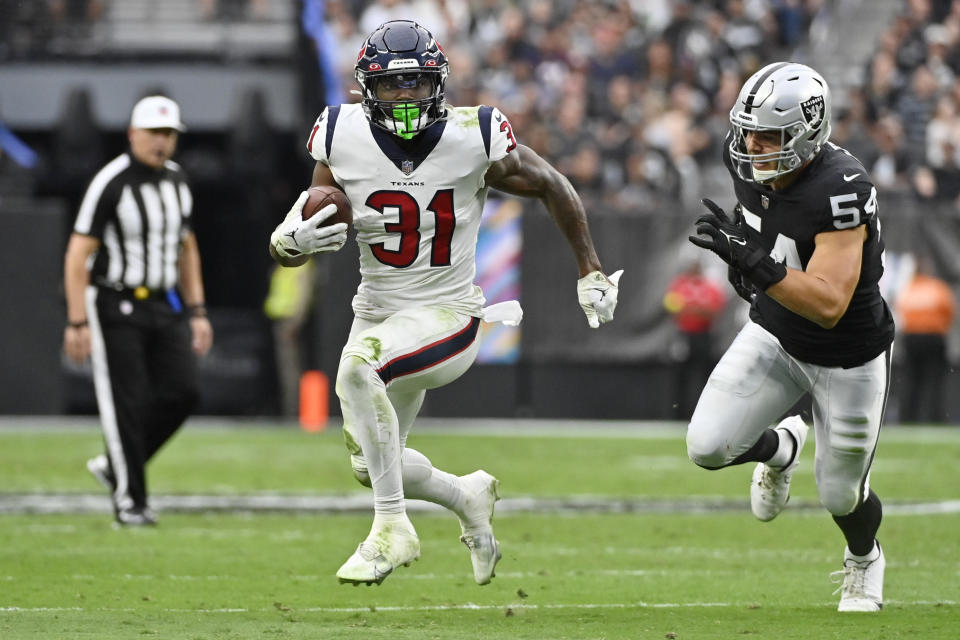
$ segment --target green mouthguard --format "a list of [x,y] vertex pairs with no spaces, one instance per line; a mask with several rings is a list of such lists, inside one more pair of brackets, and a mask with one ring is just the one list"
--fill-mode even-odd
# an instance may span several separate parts
[[419,107],[414,104],[407,103],[398,105],[393,108],[392,114],[396,124],[396,131],[399,136],[407,140],[411,139],[417,132],[413,130],[415,121],[419,119],[421,111]]

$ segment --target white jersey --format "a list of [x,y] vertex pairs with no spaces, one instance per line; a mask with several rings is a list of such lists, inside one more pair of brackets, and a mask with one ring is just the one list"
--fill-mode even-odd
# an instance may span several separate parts
[[377,322],[402,309],[439,304],[479,318],[484,301],[483,292],[474,283],[477,236],[487,193],[484,177],[490,165],[504,157],[517,146],[508,120],[498,109],[484,106],[448,108],[448,118],[433,125],[402,146],[399,138],[370,124],[359,103],[328,107],[315,122],[307,147],[314,159],[327,165],[353,205],[353,222],[360,251],[361,282],[352,305],[357,316]]

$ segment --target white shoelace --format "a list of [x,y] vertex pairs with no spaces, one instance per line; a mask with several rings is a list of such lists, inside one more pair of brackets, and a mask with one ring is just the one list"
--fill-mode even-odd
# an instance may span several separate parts
[[866,566],[861,567],[855,564],[851,566],[845,566],[843,570],[833,572],[830,574],[831,582],[835,584],[843,583],[833,592],[835,594],[842,591],[842,598],[866,598],[865,588]]

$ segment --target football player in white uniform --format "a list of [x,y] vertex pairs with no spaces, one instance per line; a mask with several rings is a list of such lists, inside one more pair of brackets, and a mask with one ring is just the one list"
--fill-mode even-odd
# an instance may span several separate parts
[[708,199],[703,202],[711,212],[699,217],[692,243],[717,253],[729,266],[730,280],[740,295],[751,301],[750,319],[710,375],[688,428],[687,447],[690,459],[710,470],[755,461],[750,504],[755,517],[768,522],[783,509],[809,428],[798,415],[785,418],[774,430],[769,428],[805,394],[812,395],[816,450],[814,473],[821,503],[830,512],[846,539],[839,611],[876,611],[881,608],[885,558],[876,537],[882,515],[881,502],[868,483],[887,395],[894,328],[892,316],[877,286],[883,271],[883,249],[875,188],[858,159],[829,142],[831,101],[828,86],[819,73],[801,64],[778,62],[763,68],[746,81],[730,113],[732,127],[723,152],[738,201],[732,217]]
[[[473,362],[479,346],[478,331],[484,312],[484,294],[474,283],[476,242],[488,188],[541,199],[572,247],[579,271],[578,298],[592,328],[612,319],[617,300],[619,273],[606,277],[594,249],[582,203],[568,181],[534,152],[517,142],[507,117],[492,107],[453,107],[445,104],[444,89],[449,67],[444,53],[428,30],[411,21],[391,21],[380,26],[365,40],[356,65],[356,78],[362,90],[363,103],[327,107],[316,121],[306,146],[317,162],[311,184],[338,186],[350,198],[360,254],[361,283],[353,302],[355,319],[341,357],[336,386],[344,418],[344,433],[355,476],[373,489],[375,513],[370,534],[336,573],[341,583],[380,583],[393,569],[419,558],[420,542],[405,510],[405,497],[441,504],[458,515],[478,585],[489,583],[501,553],[491,525],[499,481],[483,470],[459,477],[435,468],[423,454],[404,445],[427,390],[448,384],[464,373]],[[317,225],[336,210],[333,204],[303,222],[304,192],[271,237],[271,253],[282,265],[302,264],[307,255],[338,250],[346,241],[346,224]],[[507,321],[519,322],[519,306],[507,309]]]

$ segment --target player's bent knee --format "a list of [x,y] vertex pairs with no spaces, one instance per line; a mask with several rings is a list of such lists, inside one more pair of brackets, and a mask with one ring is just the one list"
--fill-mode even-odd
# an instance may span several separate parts
[[372,487],[372,485],[365,461],[362,456],[354,454],[355,455],[351,455],[351,466],[354,476],[361,485],[368,487]]
[[407,486],[428,480],[432,474],[433,470],[432,464],[428,458],[418,451],[410,448],[405,448],[402,455],[402,477],[404,485]]
[[353,469],[353,474],[354,476],[360,484],[371,489],[372,485],[368,471],[365,469]]
[[355,356],[347,356],[341,360],[337,374],[336,385],[336,392],[339,398],[343,399],[352,392],[363,388],[368,382],[373,369],[370,364],[362,358]]
[[859,487],[851,487],[847,485],[832,485],[828,484],[820,487],[819,492],[820,503],[826,508],[828,512],[835,516],[844,516],[849,514],[854,511],[858,504],[859,500]]
[[720,443],[708,438],[700,437],[698,433],[691,429],[687,432],[687,451],[689,459],[696,465],[709,470],[713,470],[721,468],[727,465],[730,461],[725,453],[723,448]]

